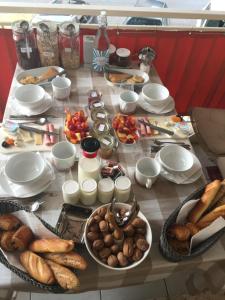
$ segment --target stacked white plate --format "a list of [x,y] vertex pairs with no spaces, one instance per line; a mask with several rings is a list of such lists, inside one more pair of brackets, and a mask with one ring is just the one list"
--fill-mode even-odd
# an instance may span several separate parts
[[160,163],[161,167],[161,175],[168,180],[174,182],[178,184],[189,184],[195,182],[202,174],[202,169],[201,164],[197,157],[191,152],[177,145],[169,145],[163,147],[158,153],[157,151],[155,158]]
[[41,87],[37,85],[29,84],[28,85],[24,85],[17,88],[15,92],[15,95],[14,108],[18,114],[28,115],[26,116],[37,115],[43,113],[49,109],[53,104],[53,100],[50,94],[49,94]]
[[175,104],[174,100],[169,94],[169,93],[168,89],[164,86],[160,84],[154,83],[149,83],[144,86],[140,95],[138,105],[143,109],[149,112],[157,114],[163,114],[171,111],[175,109]]
[[54,179],[55,179],[54,170],[51,164],[47,160],[43,159],[39,153],[29,152],[25,152],[14,155],[10,158],[6,163],[4,167],[0,173],[0,185],[3,191],[10,196],[21,198],[31,197],[40,193],[47,189]]

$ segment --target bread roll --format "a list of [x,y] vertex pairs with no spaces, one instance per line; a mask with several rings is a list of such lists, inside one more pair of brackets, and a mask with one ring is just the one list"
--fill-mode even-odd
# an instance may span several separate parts
[[214,180],[214,181],[207,185],[204,192],[202,196],[198,202],[191,211],[188,216],[188,218],[187,218],[190,223],[197,223],[198,221],[204,213],[208,208],[212,202],[214,198],[219,190],[221,185],[221,181],[219,180]]
[[14,234],[12,238],[12,242],[14,247],[14,249],[16,249],[20,251],[24,251],[28,246],[30,242],[31,242],[33,238],[33,234],[31,230],[28,226],[24,225],[22,225]]
[[15,232],[16,231],[6,231],[2,233],[1,242],[1,246],[3,249],[3,250],[7,251],[11,251],[15,250],[13,245],[12,238]]
[[185,241],[189,239],[191,235],[189,228],[188,229],[185,225],[173,224],[168,230],[168,232],[167,232],[170,237],[175,238],[179,241]]
[[50,267],[53,272],[54,276],[55,276],[56,280],[60,286],[64,289],[77,289],[80,285],[79,279],[77,277],[72,271],[67,268],[56,263],[50,260],[46,260],[47,263]]
[[10,231],[15,229],[20,228],[18,227],[22,224],[21,222],[16,216],[8,214],[4,214],[6,215],[1,215],[0,218],[0,229],[6,231],[10,230]]
[[224,205],[217,207],[207,214],[202,218],[199,221],[196,225],[201,229],[206,227],[211,224],[214,220],[221,216],[224,217],[225,217],[225,203]]
[[41,253],[49,252],[58,253],[70,252],[74,248],[74,244],[73,240],[65,240],[57,238],[53,238],[51,239],[42,239],[36,240],[31,243],[28,249],[34,252]]
[[77,253],[73,252],[68,252],[70,253],[48,253],[44,254],[44,258],[46,258],[61,265],[68,266],[66,267],[71,267],[76,269],[85,270],[87,267],[87,263],[85,259]]
[[53,273],[51,269],[45,261],[44,259],[34,253],[30,251],[25,251],[20,254],[20,261],[23,266],[32,278],[33,278],[42,283],[49,285],[55,283],[55,279]]

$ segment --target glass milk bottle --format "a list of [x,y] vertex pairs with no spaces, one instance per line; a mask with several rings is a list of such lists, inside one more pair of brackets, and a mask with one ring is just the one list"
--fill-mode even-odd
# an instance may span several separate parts
[[93,179],[97,181],[100,179],[100,168],[101,164],[100,161],[97,156],[98,149],[100,148],[100,144],[98,140],[96,138],[90,137],[86,137],[88,138],[84,138],[81,142],[81,147],[83,151],[82,155],[79,160],[78,165],[78,178],[79,184],[83,184],[81,183],[86,179]]
[[105,11],[101,11],[101,13],[99,17],[98,18],[99,27],[96,34],[94,42],[93,51],[93,63],[92,63],[94,71],[101,72],[103,72],[108,64],[109,64],[109,51],[110,43],[107,32],[107,20],[106,13]]

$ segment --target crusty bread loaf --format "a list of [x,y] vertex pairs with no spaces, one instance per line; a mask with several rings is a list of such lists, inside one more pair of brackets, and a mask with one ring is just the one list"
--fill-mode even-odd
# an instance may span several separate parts
[[190,223],[197,223],[204,213],[208,208],[212,202],[220,188],[221,184],[221,181],[219,180],[214,180],[213,182],[209,183],[206,187],[204,192],[202,196],[198,202],[191,211],[188,216],[187,219]]
[[80,285],[80,283],[78,277],[70,270],[69,269],[54,262],[46,259],[46,261],[49,266],[53,272],[54,276],[55,276],[56,280],[60,286],[64,289],[77,289]]
[[6,231],[2,233],[1,242],[1,246],[3,249],[3,250],[7,251],[11,251],[15,250],[13,245],[12,238],[15,232],[16,231]]
[[49,252],[58,253],[70,252],[74,248],[74,244],[73,240],[65,240],[57,238],[53,238],[51,239],[42,239],[36,240],[31,243],[28,249],[34,252],[41,253]]
[[5,231],[12,230],[19,228],[19,227],[22,223],[21,222],[16,216],[9,214],[4,214],[6,215],[1,215],[0,218],[0,229]]
[[198,223],[196,225],[201,229],[206,227],[211,224],[214,220],[221,216],[224,217],[225,217],[225,203],[224,205],[217,207],[200,219]]
[[44,254],[44,258],[48,259],[61,265],[68,266],[66,267],[71,267],[76,269],[85,270],[87,267],[87,263],[85,259],[80,255],[78,253],[72,252],[68,252],[70,253],[46,253]]
[[225,178],[221,183],[220,189],[219,190],[211,203],[209,207],[209,209],[215,207],[215,206],[219,206],[222,204],[220,204],[225,195]]
[[45,261],[45,260],[36,254],[30,251],[25,251],[20,254],[20,261],[23,266],[32,278],[33,278],[42,283],[49,285],[54,284],[55,280],[53,273],[51,269]]
[[14,234],[12,238],[12,242],[15,250],[23,251],[27,248],[29,244],[32,240],[33,238],[33,234],[31,230],[28,226],[24,225],[22,225]]
[[195,235],[200,230],[197,226],[197,225],[192,223],[188,223],[184,225],[190,230],[190,232],[191,236]]

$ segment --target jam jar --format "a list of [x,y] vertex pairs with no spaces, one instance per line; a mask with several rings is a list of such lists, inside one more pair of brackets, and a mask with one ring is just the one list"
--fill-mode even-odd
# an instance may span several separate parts
[[112,156],[114,147],[115,141],[113,136],[109,134],[103,136],[98,139],[100,143],[100,148],[99,153],[101,157],[101,158],[106,159],[110,158]]
[[96,89],[93,89],[89,91],[88,94],[88,105],[89,109],[92,109],[92,104],[96,102],[100,102],[101,101],[102,93],[100,92]]
[[42,21],[44,22],[39,22],[37,25],[37,44],[40,56],[41,64],[43,66],[59,66],[59,58],[58,39],[58,35],[57,26],[54,22],[46,21]]
[[98,120],[94,122],[93,127],[93,133],[96,138],[98,138],[105,135],[109,133],[110,129],[110,127],[108,123],[108,122],[100,120]]
[[80,43],[79,28],[79,24],[75,23],[67,22],[65,22],[60,25],[59,30],[59,42],[60,56],[63,67],[67,69],[75,69],[79,68],[80,64]]
[[34,30],[30,27],[30,25],[27,21],[23,20],[19,20],[17,21],[16,21],[12,24],[13,38],[15,42],[16,47],[16,51],[18,62],[19,65],[24,69],[30,69],[40,67],[40,61],[36,41]]
[[131,62],[130,58],[131,54],[130,50],[125,48],[118,48],[116,52],[117,58],[117,65],[121,67],[127,67],[129,66]]
[[108,114],[105,109],[101,108],[96,108],[92,110],[91,113],[91,118],[94,122],[98,120],[100,121],[107,122],[108,120]]

